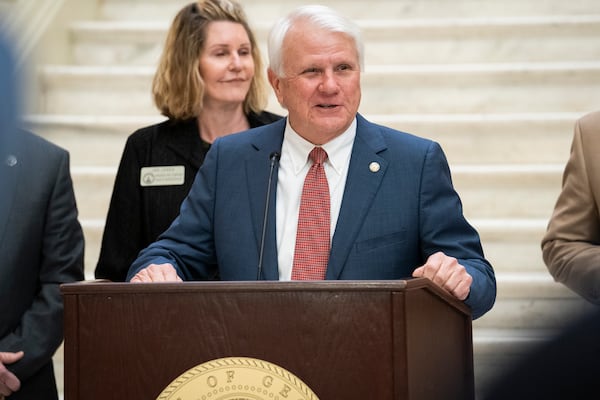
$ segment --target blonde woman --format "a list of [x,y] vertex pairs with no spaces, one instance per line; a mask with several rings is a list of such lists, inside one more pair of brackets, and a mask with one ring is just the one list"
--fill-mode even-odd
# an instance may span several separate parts
[[267,87],[258,45],[241,6],[232,0],[205,0],[191,3],[179,11],[170,27],[163,52],[153,82],[152,90],[156,106],[168,119],[161,123],[139,129],[128,138],[117,174],[105,227],[100,255],[95,272],[95,277],[124,282],[130,264],[140,251],[155,240],[171,223],[178,214],[181,203],[186,196],[212,142],[219,137],[277,121],[280,116],[264,111],[267,101]]

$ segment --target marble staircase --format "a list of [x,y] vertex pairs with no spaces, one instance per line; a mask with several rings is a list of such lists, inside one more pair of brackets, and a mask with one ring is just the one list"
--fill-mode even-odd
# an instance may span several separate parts
[[[562,170],[567,159],[575,118],[600,107],[600,4],[594,0],[510,0],[506,1],[442,0],[322,0],[324,4],[343,10],[363,27],[366,45],[366,60],[361,111],[368,119],[439,141],[447,153],[456,187],[462,197],[465,214],[480,232],[485,252],[497,271],[498,299],[494,309],[474,323],[474,354],[477,392],[481,392],[490,378],[541,341],[548,338],[589,306],[550,277],[542,261],[539,243],[560,188]],[[162,120],[150,101],[150,83],[167,27],[178,9],[188,1],[138,0],[86,0],[94,4],[94,18],[73,19],[68,26],[68,57],[62,62],[40,63],[35,73],[36,91],[25,119],[31,129],[70,150],[78,205],[86,239],[86,276],[92,279],[116,167],[127,135],[142,126]],[[304,1],[241,0],[263,47],[271,21]],[[268,109],[283,114],[273,96]],[[59,351],[56,358],[59,372],[63,360]]]

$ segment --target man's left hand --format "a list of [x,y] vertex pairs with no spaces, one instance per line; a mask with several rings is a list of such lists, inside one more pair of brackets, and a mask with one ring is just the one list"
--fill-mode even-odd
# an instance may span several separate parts
[[460,300],[465,300],[470,292],[470,287],[473,279],[471,275],[467,273],[465,267],[458,263],[457,259],[446,255],[441,251],[431,255],[423,265],[415,269],[413,273],[413,277],[424,277],[429,279],[434,283]]

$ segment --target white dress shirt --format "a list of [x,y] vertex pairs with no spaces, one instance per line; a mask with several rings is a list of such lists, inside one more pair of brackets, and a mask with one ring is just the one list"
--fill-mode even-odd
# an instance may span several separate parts
[[[276,221],[279,280],[291,280],[291,276],[296,238],[300,200],[305,177],[312,164],[308,157],[310,152],[315,146],[296,133],[291,127],[288,119],[284,135],[278,171],[276,211]],[[329,187],[330,195],[331,237],[333,237],[342,201],[354,139],[356,134],[356,118],[346,131],[321,147],[327,152],[328,158],[324,164]]]

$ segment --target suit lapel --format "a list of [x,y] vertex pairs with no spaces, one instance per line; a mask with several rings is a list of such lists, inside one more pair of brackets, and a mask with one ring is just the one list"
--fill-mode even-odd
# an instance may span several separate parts
[[[346,184],[337,224],[333,238],[326,279],[338,279],[342,271],[359,231],[379,188],[388,166],[388,161],[378,155],[386,148],[385,142],[378,132],[377,127],[358,115],[357,120],[357,130],[352,152]],[[377,163],[378,169],[372,167],[372,163]]]
[[[274,152],[281,152],[285,122],[284,118],[255,133],[252,142],[253,152],[250,152],[245,164],[246,170],[248,196],[251,210],[251,222],[255,233],[257,250],[260,246],[261,241],[266,199],[268,188],[270,168],[270,155]],[[276,242],[276,210],[277,168],[276,164],[273,174],[269,202],[268,221],[265,239],[262,268],[262,279],[271,280],[278,280],[279,275]]]
[[12,208],[16,192],[19,172],[24,166],[18,164],[23,162],[23,161],[16,152],[2,152],[0,161],[0,186],[2,193],[0,196],[0,243],[2,243],[7,229],[8,221]]

